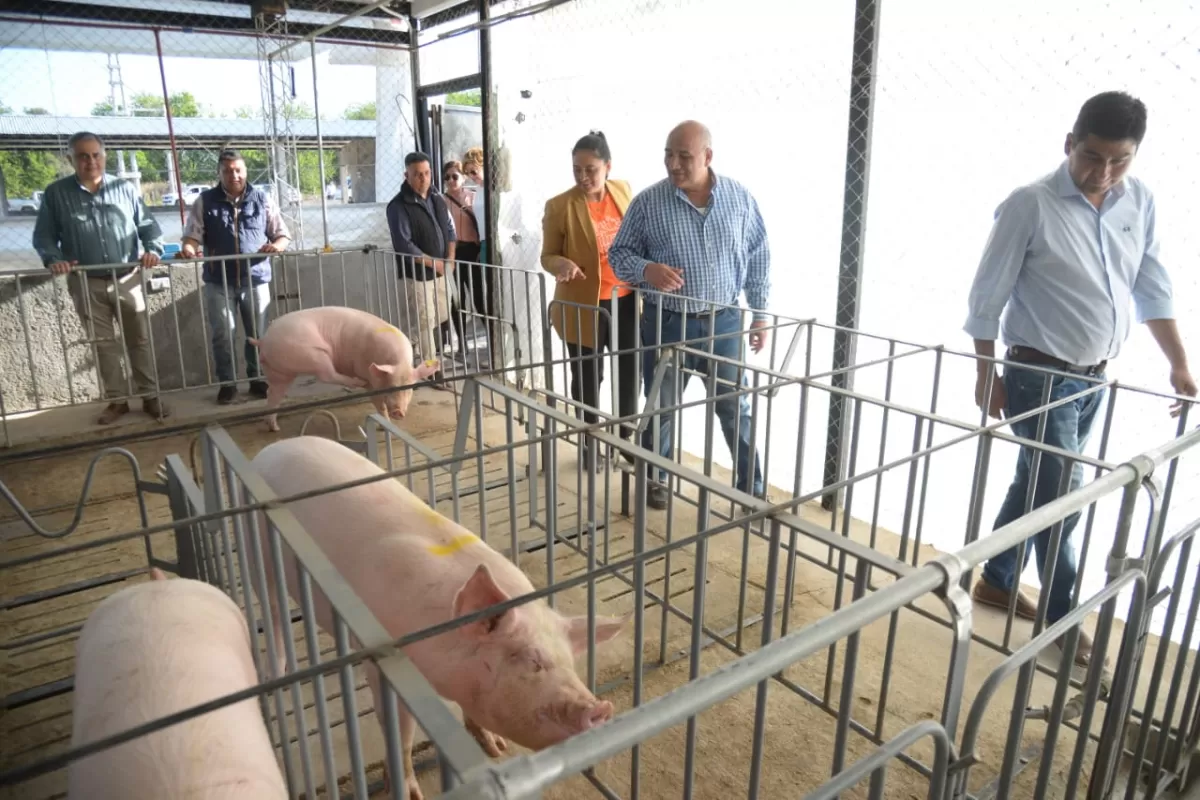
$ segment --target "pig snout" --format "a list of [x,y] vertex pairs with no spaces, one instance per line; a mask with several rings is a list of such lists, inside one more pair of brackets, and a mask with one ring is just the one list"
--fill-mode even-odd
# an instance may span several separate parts
[[577,732],[585,731],[598,726],[610,720],[613,715],[613,704],[609,701],[598,701],[592,705],[583,707],[579,716]]
[[[534,750],[539,750],[559,743],[573,736],[592,729],[608,721],[613,717],[614,709],[610,701],[593,698],[589,699],[578,699],[561,701],[539,715],[541,719],[536,731],[529,737],[531,741],[526,746]],[[514,736],[514,741],[521,743],[518,738]]]

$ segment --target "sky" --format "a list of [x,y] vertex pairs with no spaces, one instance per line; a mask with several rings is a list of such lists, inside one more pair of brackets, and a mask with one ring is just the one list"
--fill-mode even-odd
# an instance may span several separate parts
[[[0,38],[0,102],[20,113],[26,108],[42,107],[59,116],[87,116],[94,104],[108,99],[110,92],[108,57],[104,52],[77,52],[33,46],[40,40],[40,27],[5,23]],[[190,39],[206,52],[240,54],[240,58],[187,57],[173,54],[172,43],[164,33],[164,70],[169,92],[190,91],[204,108],[231,116],[234,110],[243,106],[262,107],[262,93],[258,64],[250,38],[207,36],[202,40]],[[150,34],[130,31],[67,29],[65,45],[120,51],[119,62],[127,100],[140,92],[162,95],[162,81]],[[331,51],[317,53],[317,84],[323,117],[339,117],[346,108],[375,100],[375,67],[368,63],[331,63]],[[477,72],[476,36],[465,35],[421,47],[422,82],[428,83]],[[313,76],[311,60],[306,58],[293,63],[295,99],[313,105]],[[341,47],[333,61],[365,61],[374,57],[371,48]],[[141,50],[148,54],[133,54],[129,50]]]

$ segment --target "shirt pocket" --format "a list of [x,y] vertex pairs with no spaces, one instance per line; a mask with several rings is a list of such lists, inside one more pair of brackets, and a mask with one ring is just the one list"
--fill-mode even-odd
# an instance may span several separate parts
[[745,221],[741,214],[727,215],[718,215],[715,209],[709,209],[708,218],[704,221],[706,234],[705,238],[708,246],[722,252],[739,255],[743,252],[745,238]]
[[1146,237],[1144,216],[1136,210],[1129,210],[1119,214],[1114,214],[1109,223],[1108,229],[1110,246],[1119,251],[1121,263],[1135,274],[1141,263],[1145,251]]

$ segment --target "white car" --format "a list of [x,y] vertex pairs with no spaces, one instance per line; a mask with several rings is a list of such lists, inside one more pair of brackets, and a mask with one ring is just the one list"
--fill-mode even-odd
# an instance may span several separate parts
[[[295,205],[300,203],[301,199],[301,192],[295,187],[285,184],[284,183],[282,205]],[[254,184],[255,187],[269,195],[279,204],[281,198],[275,190],[274,184],[268,183],[263,183],[259,184]]]
[[[197,196],[208,187],[201,185],[194,184],[185,186],[183,190],[183,201],[184,205],[189,206],[193,203]],[[162,206],[176,206],[179,199],[175,191],[169,191],[163,194],[161,201]]]
[[37,214],[39,210],[41,202],[44,192],[35,190],[30,198],[8,198],[8,209],[10,214]]

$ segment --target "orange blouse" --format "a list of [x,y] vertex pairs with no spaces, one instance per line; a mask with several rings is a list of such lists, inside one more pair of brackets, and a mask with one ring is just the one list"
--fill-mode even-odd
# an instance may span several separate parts
[[631,294],[632,289],[626,284],[618,280],[608,260],[608,251],[622,222],[622,216],[611,194],[606,192],[603,200],[596,202],[588,202],[588,208],[595,233],[599,255],[600,271],[600,285],[599,300],[608,300],[612,298],[612,289],[618,286],[618,298]]

